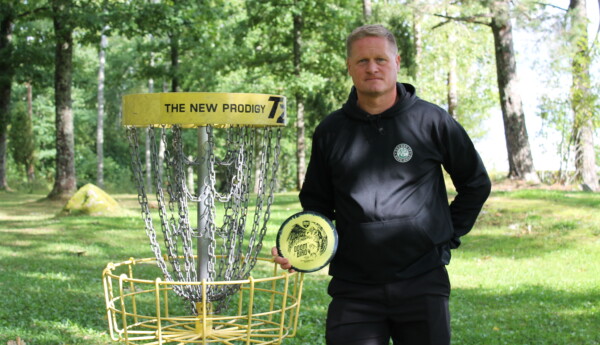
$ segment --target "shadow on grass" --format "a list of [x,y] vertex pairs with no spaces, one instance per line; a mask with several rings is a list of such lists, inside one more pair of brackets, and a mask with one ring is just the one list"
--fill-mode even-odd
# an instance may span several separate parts
[[0,290],[3,300],[0,310],[0,345],[19,337],[29,344],[108,344],[106,317],[101,277],[102,271],[109,262],[124,260],[132,256],[151,254],[141,220],[137,217],[55,217],[64,204],[40,200],[39,195],[1,194],[0,199],[2,219],[0,223]]
[[[101,274],[107,263],[122,261],[130,257],[153,257],[140,217],[113,218],[109,217],[71,217],[53,218],[55,208],[36,204],[36,198],[18,196],[10,200],[0,195],[0,212],[19,215],[18,219],[7,218],[0,221],[0,294],[4,297],[0,310],[0,345],[21,336],[28,344],[51,345],[62,343],[94,345],[109,344]],[[459,288],[455,289],[451,300],[453,316],[454,344],[492,345],[499,344],[522,345],[527,344],[578,345],[599,344],[600,294],[598,289],[586,292],[555,290],[545,286],[520,286],[510,292]],[[554,220],[549,213],[511,214],[507,211],[499,215],[491,214],[483,217],[484,230],[479,232],[477,227],[465,240],[460,250],[468,255],[483,256],[489,255],[522,258],[536,257],[556,250],[577,247],[577,241],[571,241],[570,235],[580,227],[576,220]],[[286,345],[324,344],[324,325],[329,298],[326,294],[328,276],[314,274],[306,277],[298,336],[284,341]],[[598,203],[598,197],[585,194],[560,192],[538,195],[516,192],[518,198],[535,200],[546,197],[564,206],[585,208]],[[278,207],[295,207],[298,198],[295,193],[276,197]],[[532,234],[528,234],[524,228],[511,230],[508,226],[515,222],[533,224]],[[32,211],[49,214],[45,218],[37,220],[26,217]],[[564,194],[578,197],[560,197]],[[281,212],[281,219],[285,218],[285,212]],[[514,199],[512,193],[506,196]],[[129,202],[136,207],[134,200]]]
[[13,195],[3,194],[0,198],[0,205],[1,213],[12,217],[27,216],[37,216],[42,215],[46,217],[51,217],[58,213],[64,207],[65,202],[52,201],[41,197],[40,195],[29,195],[17,194]]
[[[98,228],[94,229],[63,231],[56,233],[37,234],[26,230],[9,234],[0,231],[0,255],[2,262],[0,269],[0,291],[3,301],[0,311],[0,344],[4,344],[19,337],[29,344],[52,345],[58,344],[105,345],[109,343],[102,278],[102,272],[109,262],[125,261],[130,257],[148,257],[153,255],[148,244],[144,231],[137,232],[120,230],[114,231]],[[159,270],[153,265],[145,269],[153,271]]]
[[[3,265],[0,269],[0,291],[5,301],[0,309],[0,344],[4,344],[19,337],[29,344],[44,345],[66,344],[105,345],[110,343],[107,333],[108,327],[101,276],[102,270],[109,261],[110,252],[92,256],[53,255],[38,249],[39,255],[30,257],[23,253],[3,258]],[[314,276],[306,278],[303,301],[307,307],[302,309],[301,333],[296,338],[299,342],[285,342],[285,344],[323,344],[320,340],[314,343],[309,341],[324,330],[320,327],[323,323],[325,307],[322,302],[325,291],[327,276]],[[144,266],[136,265],[136,278],[148,279],[161,276],[158,267],[149,264]],[[147,304],[141,305],[138,310],[142,315],[146,312],[152,315],[151,310],[155,307],[153,299]]]
[[451,300],[453,335],[453,344],[493,345],[497,344],[584,345],[600,344],[600,334],[597,329],[600,324],[600,289],[587,292],[578,292],[555,290],[542,286],[521,286],[509,293],[499,293],[495,291],[457,288],[453,290]]
[[101,276],[102,267],[98,260],[85,257],[64,256],[57,258],[41,255],[37,257],[25,257],[19,256],[3,259],[3,268],[0,272],[0,288],[3,298],[3,305],[0,309],[0,343],[4,344],[19,337],[29,344],[106,344],[107,339],[101,331],[105,326],[104,305]]
[[[14,198],[3,193],[0,197],[0,212],[3,216],[0,222],[0,290],[3,300],[0,310],[0,345],[19,337],[29,344],[44,345],[66,344],[105,345],[110,343],[107,333],[108,328],[101,275],[108,262],[121,262],[131,257],[140,258],[154,257],[140,215],[124,217],[91,217],[87,216],[55,217],[56,213],[62,208],[62,204],[39,202],[39,196],[17,194]],[[297,196],[284,194],[284,203],[276,206],[293,206],[297,201]],[[140,206],[130,197],[126,203],[136,209]],[[156,231],[160,233],[160,222],[155,222]],[[159,270],[153,265],[152,271]]]

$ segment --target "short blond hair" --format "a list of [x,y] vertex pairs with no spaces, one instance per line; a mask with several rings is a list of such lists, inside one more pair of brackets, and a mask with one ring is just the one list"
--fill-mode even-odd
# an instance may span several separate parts
[[393,50],[394,54],[398,54],[398,49],[396,40],[393,34],[381,24],[375,24],[371,25],[364,25],[354,29],[351,33],[347,38],[346,43],[346,53],[348,58],[350,56],[352,44],[356,41],[365,37],[381,37],[386,39],[390,45]]

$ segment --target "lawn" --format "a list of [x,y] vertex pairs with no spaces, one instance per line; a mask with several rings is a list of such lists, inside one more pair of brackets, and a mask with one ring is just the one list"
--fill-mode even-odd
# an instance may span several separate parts
[[[462,246],[454,252],[449,270],[453,287],[451,301],[453,344],[493,345],[550,344],[555,345],[600,344],[600,194],[567,191],[522,189],[508,192],[494,191],[471,234],[465,237]],[[107,325],[101,275],[107,263],[124,261],[131,257],[144,258],[153,256],[142,222],[136,195],[113,195],[127,212],[119,217],[56,217],[63,205],[40,200],[44,195],[0,192],[0,292],[2,299],[0,310],[0,345],[19,338],[29,345],[60,344],[111,344]],[[323,329],[328,297],[325,292],[328,279],[326,270],[306,275],[303,302],[297,337],[284,340],[284,344],[324,344]],[[285,218],[300,209],[295,194],[277,194],[272,212],[272,220],[263,249],[264,257],[275,242],[275,231]]]

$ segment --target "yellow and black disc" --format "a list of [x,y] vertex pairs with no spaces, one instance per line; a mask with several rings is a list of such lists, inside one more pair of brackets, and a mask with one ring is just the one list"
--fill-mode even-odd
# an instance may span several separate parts
[[326,266],[331,260],[336,253],[338,242],[338,236],[334,225],[328,218],[319,213],[311,211],[303,211],[295,214],[289,217],[281,226],[277,235],[276,244],[280,256],[287,258],[294,269],[300,272],[314,272]]

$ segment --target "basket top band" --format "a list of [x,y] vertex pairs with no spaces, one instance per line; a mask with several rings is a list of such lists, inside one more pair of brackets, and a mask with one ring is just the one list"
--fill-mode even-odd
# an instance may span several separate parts
[[160,93],[132,94],[123,96],[123,125],[141,127],[178,125],[183,127],[216,126],[284,127],[287,120],[286,111],[286,97],[278,95],[239,93],[180,92],[172,93]]

